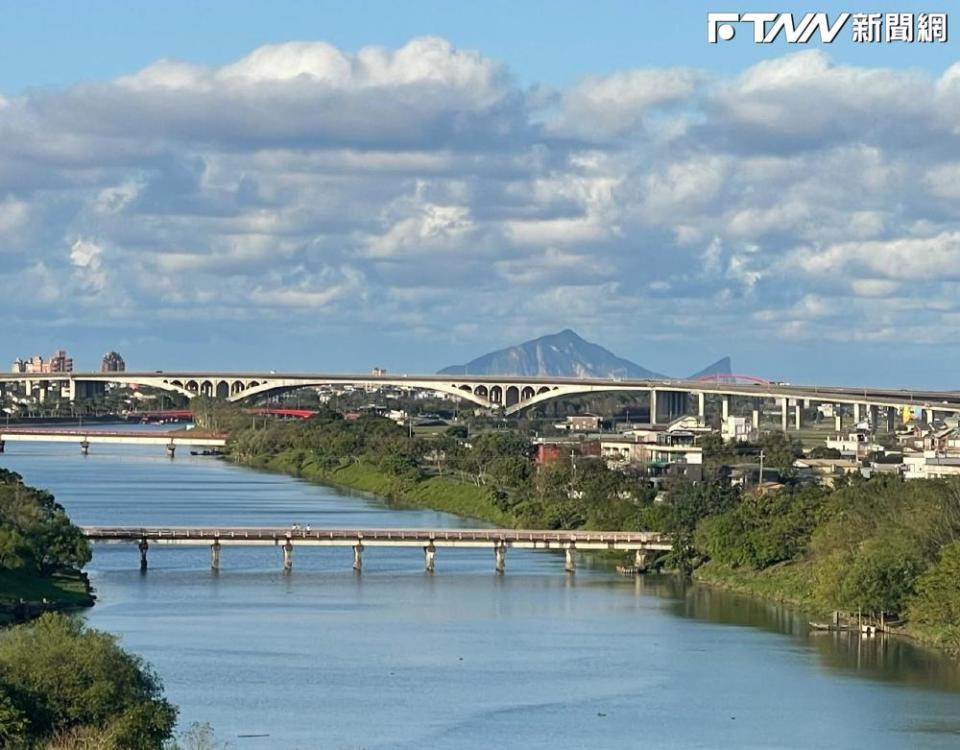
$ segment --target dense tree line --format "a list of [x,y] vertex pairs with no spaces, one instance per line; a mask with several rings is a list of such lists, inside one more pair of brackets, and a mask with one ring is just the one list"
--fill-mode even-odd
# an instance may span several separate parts
[[80,530],[72,524],[64,510],[48,492],[26,486],[19,474],[0,468],[0,570],[22,570],[42,575],[66,568],[79,568],[90,560],[90,549]]
[[443,434],[427,438],[412,437],[407,429],[387,419],[367,415],[350,422],[334,411],[326,410],[306,422],[276,422],[256,427],[250,426],[231,432],[231,452],[238,460],[254,462],[262,458],[282,456],[284,464],[306,469],[317,467],[330,472],[347,463],[364,463],[394,479],[398,490],[437,476],[482,488],[491,504],[521,526],[549,528],[576,528],[639,529],[643,523],[643,510],[653,502],[653,491],[646,483],[612,470],[599,458],[565,454],[550,464],[536,468],[531,459],[533,447],[530,440],[518,431],[488,432],[468,436],[462,426],[451,427]]
[[907,615],[913,622],[936,627],[960,626],[960,578],[953,573],[960,571],[960,483],[942,480],[907,481],[883,475],[867,480],[856,479],[833,491],[817,487],[795,487],[776,492],[745,495],[741,502],[723,512],[702,518],[696,527],[695,546],[704,556],[735,568],[763,570],[784,562],[802,562],[809,571],[811,596],[824,609]]
[[27,750],[51,745],[66,748],[97,748],[101,750],[159,750],[171,735],[176,717],[176,709],[163,698],[160,681],[140,658],[127,653],[118,646],[114,637],[85,627],[77,620],[58,614],[45,614],[33,623],[8,629],[0,635],[0,746],[14,750]]
[[[142,660],[123,651],[112,636],[85,628],[78,619],[47,612],[34,622],[0,630],[0,747],[21,750],[46,747],[76,750],[159,750],[172,733],[176,710],[162,698],[160,682]],[[0,469],[0,585],[15,582],[27,591],[56,573],[79,570],[91,557],[90,548],[82,534],[49,492],[26,486],[18,473]]]

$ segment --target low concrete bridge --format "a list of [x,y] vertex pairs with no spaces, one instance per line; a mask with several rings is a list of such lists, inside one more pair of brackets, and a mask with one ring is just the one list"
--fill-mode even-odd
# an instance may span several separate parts
[[5,452],[6,442],[19,442],[72,443],[79,444],[82,454],[87,455],[92,444],[162,445],[166,447],[168,456],[174,458],[177,446],[210,447],[225,447],[227,442],[227,435],[194,431],[156,432],[84,430],[78,429],[49,429],[5,428],[0,430],[0,453]]
[[335,529],[228,527],[176,527],[154,528],[120,527],[82,527],[83,535],[93,543],[125,543],[139,545],[141,570],[146,570],[148,550],[151,544],[209,546],[211,551],[211,567],[218,571],[222,546],[274,546],[281,549],[283,569],[292,569],[293,546],[353,547],[353,569],[362,571],[364,549],[368,547],[415,547],[423,549],[425,570],[433,573],[437,548],[487,548],[493,551],[496,572],[505,572],[507,549],[565,550],[565,569],[571,573],[575,571],[577,551],[621,550],[634,552],[637,569],[646,569],[653,553],[672,549],[668,537],[660,532],[629,532],[478,529]]

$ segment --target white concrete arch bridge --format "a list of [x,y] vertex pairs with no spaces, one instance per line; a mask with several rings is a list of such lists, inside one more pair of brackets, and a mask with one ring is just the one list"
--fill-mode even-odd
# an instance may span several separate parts
[[785,430],[790,422],[799,428],[803,406],[820,403],[852,405],[856,421],[868,413],[876,421],[884,409],[889,422],[896,411],[905,407],[920,409],[932,423],[935,413],[960,414],[960,391],[939,391],[853,386],[798,385],[760,381],[743,383],[724,380],[704,380],[569,378],[549,376],[514,377],[510,376],[293,373],[179,372],[158,371],[105,373],[0,373],[0,391],[15,385],[41,393],[54,386],[72,400],[82,399],[102,389],[105,383],[151,387],[192,398],[200,394],[236,402],[304,387],[347,386],[366,388],[392,387],[441,393],[510,415],[556,398],[587,394],[624,392],[649,394],[652,422],[665,421],[686,413],[693,400],[697,404],[694,413],[703,418],[707,396],[721,399],[721,414],[728,415],[732,398],[751,401],[755,428],[764,403],[774,400]]

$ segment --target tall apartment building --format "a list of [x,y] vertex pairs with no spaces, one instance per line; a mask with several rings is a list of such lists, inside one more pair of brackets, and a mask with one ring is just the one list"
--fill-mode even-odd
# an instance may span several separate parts
[[65,350],[56,350],[50,360],[45,361],[39,354],[25,360],[19,358],[12,364],[12,373],[35,373],[39,374],[73,372],[73,360],[67,354]]
[[119,353],[112,351],[104,355],[101,364],[101,372],[124,372],[126,368],[125,361]]

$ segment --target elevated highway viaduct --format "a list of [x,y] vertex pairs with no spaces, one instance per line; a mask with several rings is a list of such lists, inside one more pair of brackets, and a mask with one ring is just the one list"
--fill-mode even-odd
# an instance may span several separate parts
[[704,417],[706,396],[720,398],[722,414],[729,414],[731,398],[753,399],[754,423],[758,422],[761,402],[772,400],[778,404],[784,430],[791,422],[799,428],[802,406],[823,403],[852,405],[856,422],[868,412],[879,420],[879,410],[888,409],[887,419],[892,419],[892,411],[908,407],[921,410],[930,422],[936,412],[960,414],[960,391],[940,391],[853,386],[796,385],[783,383],[745,383],[659,379],[621,379],[453,375],[392,375],[308,373],[248,373],[204,371],[198,372],[51,373],[0,373],[0,388],[16,385],[43,393],[56,386],[71,400],[80,399],[109,383],[151,387],[193,398],[199,394],[238,402],[304,387],[347,386],[362,388],[394,387],[415,390],[429,390],[460,398],[487,409],[498,409],[509,415],[555,398],[587,394],[624,392],[649,393],[652,423],[670,419],[687,412],[694,400],[696,415]]

